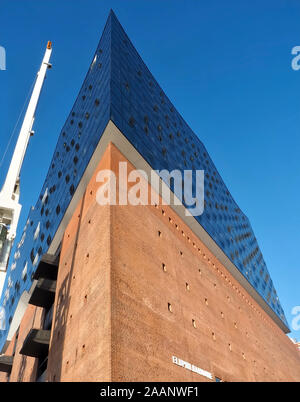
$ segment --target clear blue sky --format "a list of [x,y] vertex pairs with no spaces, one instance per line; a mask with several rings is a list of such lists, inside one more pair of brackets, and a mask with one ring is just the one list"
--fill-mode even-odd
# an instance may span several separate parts
[[[289,322],[292,320],[291,308],[300,304],[299,258],[300,192],[299,158],[300,150],[300,71],[291,70],[291,49],[300,43],[300,0],[209,0],[27,0],[0,0],[0,45],[7,49],[7,71],[0,71],[0,159],[40,64],[47,41],[52,39],[54,46],[52,61],[54,68],[49,72],[38,111],[35,127],[36,135],[31,141],[22,173],[21,201],[23,205],[20,229],[24,226],[30,206],[35,204],[45,177],[60,130],[72,106],[90,63],[110,9],[112,8],[147,65],[186,120],[205,145],[238,204],[249,217]],[[13,148],[10,147],[8,156],[0,170],[0,183],[2,183]],[[291,334],[300,339],[300,330]]]

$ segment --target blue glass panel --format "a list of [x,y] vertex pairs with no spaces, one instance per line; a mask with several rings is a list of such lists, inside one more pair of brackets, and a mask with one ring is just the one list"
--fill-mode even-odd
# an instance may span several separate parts
[[[113,13],[111,12],[90,67],[78,96],[67,120],[61,131],[45,182],[35,207],[30,211],[22,240],[9,268],[1,300],[6,312],[7,324],[5,331],[0,331],[0,350],[4,344],[12,318],[23,290],[29,290],[32,284],[32,275],[42,255],[46,253],[93,153],[110,118],[149,164],[155,169],[179,170],[190,169],[205,169],[205,210],[202,216],[196,217],[198,221],[245,277],[287,326],[287,322],[249,220],[237,205],[223,181],[203,144],[177,111],[145,65]],[[38,224],[41,228],[38,237],[34,239]]]

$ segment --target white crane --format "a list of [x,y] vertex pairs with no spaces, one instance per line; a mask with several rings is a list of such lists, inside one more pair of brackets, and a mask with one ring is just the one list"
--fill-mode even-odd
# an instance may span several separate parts
[[24,119],[6,178],[2,189],[0,193],[0,294],[1,296],[3,286],[5,279],[9,258],[15,237],[16,237],[18,223],[22,206],[19,204],[20,190],[20,174],[24,158],[28,145],[30,137],[34,132],[32,131],[37,107],[43,85],[46,75],[47,69],[51,68],[50,59],[52,51],[52,43],[48,42],[46,51],[39,71],[37,75],[33,90]]

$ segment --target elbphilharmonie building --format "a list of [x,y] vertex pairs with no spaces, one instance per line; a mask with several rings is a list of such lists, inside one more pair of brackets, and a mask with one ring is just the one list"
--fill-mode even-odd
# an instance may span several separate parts
[[[0,332],[0,347],[4,353],[0,358],[0,378],[4,381],[157,381],[286,381],[300,379],[300,354],[286,335],[289,331],[286,318],[258,243],[248,218],[234,199],[205,146],[176,109],[141,58],[115,16],[111,11],[79,94],[61,131],[45,181],[34,207],[30,210],[20,243],[11,259],[0,303],[5,313],[5,325]],[[99,205],[96,195],[99,184],[97,174],[100,170],[109,169],[115,172],[118,180],[119,162],[127,162],[129,172],[138,168],[148,173],[161,170],[204,171],[204,209],[202,215],[192,216],[185,201],[176,205],[165,205],[162,201],[151,205]],[[171,181],[161,183],[175,191]],[[156,188],[159,201],[163,192]],[[187,369],[189,363],[195,370]],[[154,191],[149,181],[149,189]]]

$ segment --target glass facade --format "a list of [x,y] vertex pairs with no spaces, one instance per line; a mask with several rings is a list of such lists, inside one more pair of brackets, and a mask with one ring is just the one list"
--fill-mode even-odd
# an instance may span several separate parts
[[44,185],[34,208],[30,211],[23,235],[14,256],[12,256],[0,304],[5,310],[7,328],[0,332],[0,350],[4,344],[12,318],[20,297],[24,290],[29,290],[32,284],[32,276],[42,255],[46,253],[77,187],[109,120],[112,120],[153,169],[181,170],[190,169],[200,169],[205,171],[205,210],[201,216],[195,217],[233,263],[287,327],[286,319],[250,223],[234,200],[222,179],[203,144],[183,119],[154,78],[128,38],[113,12],[111,12],[85,80],[69,116],[60,134]]

